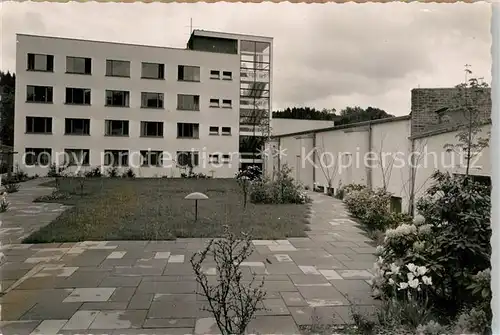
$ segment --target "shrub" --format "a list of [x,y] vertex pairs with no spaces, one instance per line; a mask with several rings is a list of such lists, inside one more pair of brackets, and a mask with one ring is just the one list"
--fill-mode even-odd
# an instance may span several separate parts
[[90,170],[85,172],[84,176],[88,178],[95,178],[102,177],[101,167],[99,166],[94,168],[93,168]]
[[238,180],[244,177],[251,181],[261,180],[262,178],[262,170],[257,166],[250,166],[245,169],[241,169],[236,175],[236,179]]
[[28,175],[23,170],[19,168],[19,167],[17,164],[15,171],[12,176],[12,178],[16,180],[18,182],[23,182],[30,179]]
[[202,173],[195,173],[191,171],[192,172],[186,173],[181,173],[181,178],[194,179],[208,179],[212,177],[206,175]]
[[13,193],[18,192],[19,188],[19,183],[15,182],[10,182],[4,185],[5,191],[5,192],[9,193]]
[[131,169],[133,168],[131,168],[127,169],[124,173],[123,171],[122,177],[125,178],[134,178],[136,177],[135,172]]
[[490,186],[475,182],[467,178],[436,172],[433,177],[436,182],[427,192],[427,196],[419,200],[417,207],[432,231],[432,238],[426,251],[427,257],[437,263],[435,269],[437,278],[439,278],[438,288],[435,293],[444,310],[449,305],[459,308],[465,305],[476,304],[478,300],[469,288],[475,277],[479,272],[490,268],[491,247],[490,242],[491,235],[490,216],[491,203],[490,196]]
[[[374,267],[375,273],[372,283],[374,293],[385,301],[398,301],[402,299],[401,292],[418,282],[426,284],[421,289],[421,294],[425,293],[425,298],[417,299],[423,310],[428,310],[424,306],[433,306],[432,312],[438,320],[455,320],[455,328],[467,333],[473,332],[490,333],[491,313],[490,305],[491,295],[489,268],[491,227],[489,219],[490,205],[490,187],[461,177],[438,172],[433,175],[435,182],[427,191],[425,196],[417,202],[417,208],[421,215],[416,216],[413,223],[406,222],[386,231],[384,241],[377,249],[378,260]],[[420,334],[429,334],[434,333],[424,321],[419,323]],[[400,280],[409,279],[402,287]]]
[[6,212],[10,204],[7,199],[7,194],[5,191],[2,195],[2,197],[0,199],[0,213]]
[[47,195],[40,196],[33,200],[33,202],[46,202],[62,200],[66,200],[70,198],[71,198],[70,194],[61,191],[56,188],[54,188],[51,194]]
[[108,177],[113,178],[119,177],[118,176],[118,168],[116,166],[112,166],[107,169],[107,173]]
[[347,208],[352,215],[360,220],[361,222],[368,231],[375,231],[379,230],[384,231],[389,228],[393,228],[403,223],[407,223],[411,222],[411,218],[408,214],[390,212],[390,206],[391,194],[381,189],[373,191],[361,185],[346,185],[344,192],[345,192],[344,202]]
[[285,164],[277,174],[275,181],[265,177],[253,180],[251,183],[250,194],[250,199],[252,203],[271,204],[303,204],[311,201],[310,200],[303,188],[303,186],[295,182],[291,176],[291,169]]
[[64,174],[62,173],[68,168],[66,167],[68,166],[64,165],[59,166],[54,163],[52,163],[51,165],[50,163],[49,169],[47,173],[47,177],[56,178],[60,177]]

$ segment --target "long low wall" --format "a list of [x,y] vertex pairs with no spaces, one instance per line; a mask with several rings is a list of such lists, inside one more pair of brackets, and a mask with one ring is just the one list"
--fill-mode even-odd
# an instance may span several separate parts
[[[443,145],[458,143],[456,131],[445,132],[412,139],[410,117],[401,117],[386,120],[379,120],[341,127],[334,127],[328,130],[313,131],[275,137],[268,145],[269,153],[274,149],[274,155],[270,153],[266,162],[266,174],[272,178],[274,172],[286,163],[290,168],[296,180],[312,188],[314,183],[326,187],[330,184],[335,191],[343,185],[354,183],[366,185],[375,188],[384,188],[400,200],[403,212],[407,212],[411,207],[412,198],[416,200],[432,185],[431,175],[437,170],[464,174],[465,161],[455,152],[447,152]],[[489,148],[485,148],[475,159],[469,174],[490,176]],[[487,124],[479,135],[485,137],[491,126]]]

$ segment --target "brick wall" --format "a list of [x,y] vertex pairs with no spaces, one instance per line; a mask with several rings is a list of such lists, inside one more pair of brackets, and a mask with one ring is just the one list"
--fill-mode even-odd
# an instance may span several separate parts
[[[445,111],[440,118],[436,112],[443,109],[452,107],[458,93],[458,89],[454,88],[419,88],[411,90],[411,136],[415,136],[425,132],[443,129],[459,124],[464,123],[466,115],[460,111]],[[480,119],[486,120],[490,118],[491,112],[491,102],[490,89],[488,88],[482,98],[478,103],[480,112]]]

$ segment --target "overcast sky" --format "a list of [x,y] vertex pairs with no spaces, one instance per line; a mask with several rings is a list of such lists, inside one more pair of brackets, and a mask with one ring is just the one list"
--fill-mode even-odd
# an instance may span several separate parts
[[465,4],[419,4],[415,3],[365,4],[235,4],[220,3],[210,4],[165,4],[65,3],[1,2],[1,45],[0,66],[2,70],[15,70],[15,33],[24,33],[176,47],[185,47],[189,34],[190,17],[194,28],[269,36],[274,37],[274,79],[273,110],[296,106],[342,109],[347,106],[379,107],[394,115],[404,115],[410,112],[410,89],[418,87],[451,87],[464,80],[463,66],[470,63],[475,74],[491,82],[491,36],[490,32],[491,8],[487,3]]

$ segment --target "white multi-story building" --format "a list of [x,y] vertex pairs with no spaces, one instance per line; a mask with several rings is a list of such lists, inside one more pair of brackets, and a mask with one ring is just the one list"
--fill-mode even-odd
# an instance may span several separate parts
[[119,165],[121,171],[130,168],[140,177],[179,176],[190,162],[194,165],[194,171],[217,177],[233,177],[238,168],[250,164],[262,164],[262,159],[256,155],[265,137],[269,135],[262,126],[270,121],[272,79],[272,38],[194,30],[184,49],[18,34],[16,54],[15,149],[17,153],[15,160],[29,175],[45,175],[49,164],[70,164],[86,170],[99,166]]

